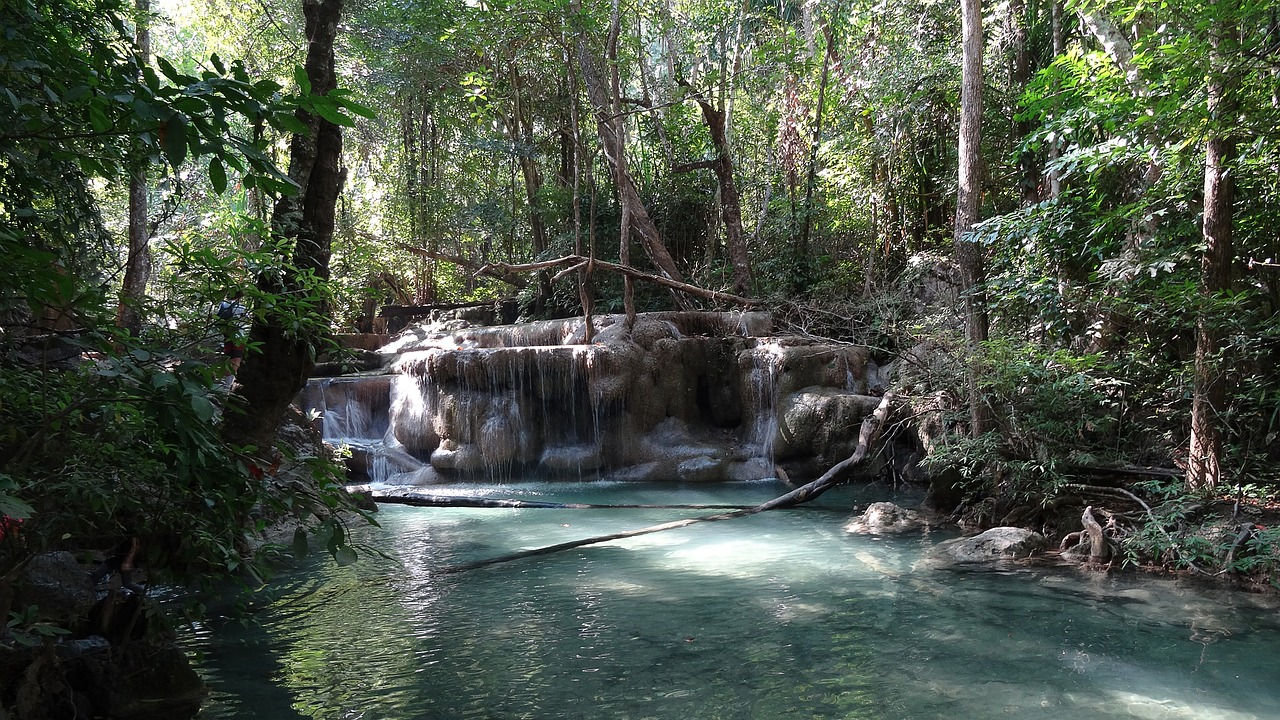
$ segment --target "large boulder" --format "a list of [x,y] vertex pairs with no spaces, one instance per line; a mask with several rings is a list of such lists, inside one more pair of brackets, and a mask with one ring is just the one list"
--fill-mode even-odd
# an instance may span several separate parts
[[822,466],[830,466],[851,454],[856,447],[862,421],[874,412],[880,402],[880,398],[855,394],[832,388],[812,386],[780,398],[777,412],[779,419],[775,453],[778,458],[804,457],[813,458]]
[[1021,559],[1029,557],[1043,550],[1047,544],[1046,538],[1038,533],[1026,529],[1013,527],[997,527],[986,531],[976,536],[952,540],[939,544],[930,554],[931,558],[963,563],[989,562],[994,560]]
[[901,533],[920,529],[926,525],[925,519],[916,511],[903,508],[891,502],[876,502],[868,506],[861,516],[853,519],[844,526],[846,532],[862,534],[882,534]]
[[70,552],[56,551],[35,556],[23,569],[15,585],[17,607],[36,607],[40,619],[54,621],[75,621],[84,616],[93,605],[96,598],[94,585],[88,568],[80,564]]

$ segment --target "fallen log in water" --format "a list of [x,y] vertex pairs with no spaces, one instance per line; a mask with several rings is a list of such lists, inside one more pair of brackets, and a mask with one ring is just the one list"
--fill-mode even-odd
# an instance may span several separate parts
[[550,554],[570,549],[674,529],[705,522],[714,522],[752,515],[772,510],[793,507],[814,499],[841,482],[847,472],[867,461],[880,438],[893,404],[894,393],[888,392],[883,398],[874,413],[863,421],[860,431],[858,445],[852,455],[834,466],[816,480],[760,505],[719,514],[678,520],[642,528],[566,542],[517,552],[483,560],[443,567],[439,572],[451,574],[530,557]]
[[567,503],[467,496],[437,495],[409,493],[381,494],[377,492],[369,492],[371,499],[378,503],[397,504],[422,507],[512,508],[573,509],[681,509],[700,510],[723,509],[747,509],[754,506],[705,504],[601,504]]

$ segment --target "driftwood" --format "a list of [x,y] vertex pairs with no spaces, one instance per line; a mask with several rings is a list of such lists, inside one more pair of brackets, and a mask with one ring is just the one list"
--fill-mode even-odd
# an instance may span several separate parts
[[874,413],[862,422],[858,445],[852,455],[834,466],[816,480],[760,505],[719,514],[678,520],[642,528],[566,542],[513,553],[483,560],[443,567],[439,572],[451,574],[530,557],[550,554],[566,550],[684,527],[700,523],[722,521],[782,508],[789,508],[813,500],[841,482],[848,471],[866,462],[877,447],[888,417],[893,407],[894,393],[888,392],[883,398]]
[[1084,530],[1082,531],[1081,542],[1089,544],[1090,552],[1089,561],[1103,563],[1111,557],[1111,550],[1100,523],[1094,518],[1092,506],[1087,506],[1082,513],[1082,523]]
[[590,263],[592,268],[616,272],[631,277],[660,285],[692,295],[715,301],[727,302],[745,306],[757,306],[762,304],[762,300],[746,298],[733,294],[707,289],[665,277],[644,272],[624,265],[611,263],[597,259],[592,260],[575,254],[556,259],[522,264],[491,263],[481,267],[482,271],[488,269],[500,275],[516,275],[520,273],[533,272],[564,266],[571,270],[580,269]]
[[1068,473],[1100,476],[1115,475],[1141,477],[1171,477],[1175,478],[1182,477],[1186,472],[1176,468],[1134,467],[1101,466],[1087,465],[1072,465],[1065,468]]
[[1217,575],[1202,568],[1191,559],[1183,554],[1179,545],[1166,530],[1163,523],[1157,518],[1149,505],[1135,494],[1122,488],[1115,488],[1076,484],[1067,484],[1062,487],[1086,492],[1105,493],[1125,496],[1141,506],[1154,527],[1165,537],[1171,550],[1191,569],[1199,574],[1211,577]]

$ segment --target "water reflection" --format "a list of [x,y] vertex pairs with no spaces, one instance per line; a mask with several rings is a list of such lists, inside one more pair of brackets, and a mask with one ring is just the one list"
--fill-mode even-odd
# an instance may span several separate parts
[[[1084,575],[1067,568],[930,569],[916,562],[939,537],[870,538],[843,534],[847,513],[830,511],[855,500],[847,491],[817,510],[785,511],[690,527],[452,575],[434,574],[433,569],[522,549],[685,517],[690,511],[384,508],[380,528],[360,531],[394,560],[368,557],[348,569],[321,563],[296,572],[248,628],[229,624],[190,639],[207,654],[202,669],[216,691],[205,718],[886,718],[1260,718],[1275,717],[1280,663],[1272,649],[1280,636],[1274,605],[1260,598],[1186,588],[1175,583]],[[682,490],[584,485],[511,487],[511,493],[595,503],[752,503],[775,494],[768,484]]]

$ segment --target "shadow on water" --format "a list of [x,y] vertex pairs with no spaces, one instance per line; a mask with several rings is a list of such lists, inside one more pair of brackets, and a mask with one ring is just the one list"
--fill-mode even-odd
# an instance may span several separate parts
[[[415,508],[383,506],[381,525],[358,531],[395,560],[365,557],[352,568],[314,562],[290,575],[248,628],[230,624],[191,636],[205,654],[202,669],[215,691],[204,718],[960,718],[1020,717],[1275,718],[1280,662],[1272,651],[1280,635],[1274,607],[1255,597],[1214,593],[1150,579],[1094,577],[1066,567],[943,568],[918,563],[943,534],[869,538],[842,532],[847,513],[784,511],[665,532],[447,576],[434,572],[445,565],[686,516],[684,511]],[[567,488],[533,485],[509,488],[517,494],[599,503],[673,501],[672,488],[584,484]],[[755,502],[776,493],[768,483],[679,490],[678,502]],[[840,497],[822,499],[829,508],[867,500],[842,489]]]

